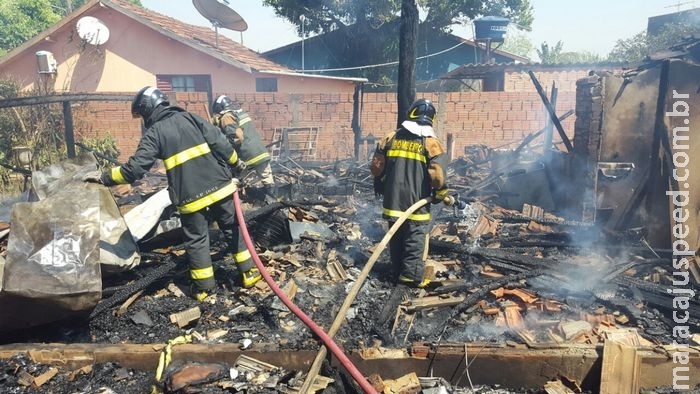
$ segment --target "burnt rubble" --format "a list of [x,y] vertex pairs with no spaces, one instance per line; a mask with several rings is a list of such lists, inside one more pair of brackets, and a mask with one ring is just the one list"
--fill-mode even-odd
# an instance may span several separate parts
[[[358,294],[334,340],[346,349],[411,348],[412,344],[476,343],[505,348],[533,348],[571,344],[600,344],[609,338],[622,336],[639,345],[661,349],[672,342],[670,251],[652,249],[644,240],[642,228],[618,233],[604,232],[594,223],[566,219],[529,203],[519,210],[499,206],[505,192],[504,173],[492,171],[498,153],[484,147],[472,147],[467,157],[452,161],[449,171],[450,187],[471,203],[463,213],[441,205],[434,206],[435,226],[431,236],[427,265],[435,280],[427,289],[415,290],[393,284],[387,254],[382,254]],[[249,290],[241,289],[240,277],[216,229],[212,229],[217,292],[201,303],[186,296],[189,280],[175,212],[165,211],[158,230],[138,242],[142,261],[135,269],[103,278],[102,299],[89,314],[3,335],[3,343],[163,344],[186,335],[193,344],[239,344],[242,349],[317,351],[320,344],[310,330],[282,304],[264,281]],[[254,186],[241,191],[247,223],[265,267],[288,296],[321,327],[328,328],[347,293],[388,228],[380,213],[381,202],[374,198],[367,163],[340,162],[328,165],[276,163],[275,174],[286,198],[270,205],[258,200]],[[62,370],[38,386],[34,380],[53,370],[22,355],[1,361],[0,389],[6,393],[47,392],[144,393],[154,382],[153,371],[144,372],[109,363],[95,365],[89,370]],[[200,392],[291,392],[302,384],[304,371],[286,370],[282,364],[264,372],[233,372],[230,364],[219,370],[209,365],[189,366],[200,373],[219,376],[211,381],[193,379]],[[123,214],[166,185],[162,174],[155,171],[132,187],[111,188]],[[324,393],[354,392],[353,383],[343,372],[326,365],[321,374],[336,382],[326,382]],[[690,300],[691,331],[698,332],[700,304],[696,296]],[[489,387],[474,391],[445,383],[450,392],[499,392],[499,388]],[[696,281],[690,286],[700,294]],[[700,345],[697,333],[691,340]],[[161,389],[169,389],[162,378]]]

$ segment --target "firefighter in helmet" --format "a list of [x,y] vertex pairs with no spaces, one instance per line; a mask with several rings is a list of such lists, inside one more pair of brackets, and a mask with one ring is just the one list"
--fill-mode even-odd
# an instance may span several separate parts
[[241,180],[252,174],[256,173],[262,185],[267,200],[276,199],[277,190],[270,163],[271,157],[259,134],[250,116],[244,111],[226,95],[219,95],[211,105],[212,117],[214,125],[218,126],[233,146],[242,160],[246,163],[247,169],[241,176]]
[[120,184],[130,184],[141,178],[155,163],[157,159],[163,160],[169,185],[169,195],[180,216],[192,283],[191,293],[194,298],[202,300],[215,290],[216,286],[210,251],[209,227],[208,218],[214,218],[231,246],[236,248],[235,260],[242,277],[243,286],[247,288],[252,286],[262,278],[251,257],[239,232],[232,197],[237,187],[237,181],[232,178],[228,165],[239,173],[245,169],[245,165],[223,135],[206,120],[179,107],[171,105],[163,92],[156,88],[148,86],[141,89],[133,99],[131,109],[133,117],[143,119],[145,130],[136,151],[124,165],[114,167],[105,172],[96,171],[83,177],[85,181],[97,182],[109,186]]
[[[436,136],[433,126],[435,120],[436,110],[430,100],[418,99],[411,105],[401,126],[378,143],[371,164],[371,172],[374,178],[374,190],[376,195],[383,195],[383,205],[382,216],[388,221],[390,226],[412,205],[422,199],[433,196],[433,202],[441,202],[447,197],[446,174],[447,157],[445,149]],[[389,244],[391,264],[397,277],[397,282],[412,287],[425,287],[431,280],[425,277],[424,255],[427,250],[427,241],[430,225],[430,203],[411,214],[392,237]]]

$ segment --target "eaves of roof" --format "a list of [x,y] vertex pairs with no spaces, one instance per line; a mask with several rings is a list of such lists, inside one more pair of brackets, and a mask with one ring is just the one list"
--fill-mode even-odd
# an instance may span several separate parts
[[211,28],[190,25],[178,20],[134,5],[124,0],[91,0],[49,28],[10,52],[0,60],[1,65],[36,44],[44,40],[85,14],[95,7],[104,6],[131,19],[193,49],[204,53],[244,71],[250,73],[261,69],[281,71],[290,71],[285,67],[263,57],[263,56],[236,42],[222,35],[218,35]]
[[316,74],[300,73],[292,71],[261,70],[257,72],[275,75],[293,76],[300,77],[309,78],[322,79],[343,80],[351,82],[357,82],[364,83],[368,82],[368,78],[354,77],[343,77],[322,75]]
[[72,18],[66,17],[61,19],[55,24],[21,45],[13,49],[0,59],[0,66],[24,51],[29,48],[51,37],[51,35],[60,30],[65,26],[73,21],[76,17],[81,15],[94,6],[94,5],[99,3],[99,0],[92,0],[87,2],[82,6],[73,12],[76,16]]
[[225,36],[217,33],[210,28],[191,25],[174,18],[169,17],[132,4],[123,0],[100,0],[103,4],[141,23],[166,36],[194,49],[205,53],[224,62],[249,73],[262,69],[270,69],[282,71],[287,70],[285,67],[266,59],[257,53]]

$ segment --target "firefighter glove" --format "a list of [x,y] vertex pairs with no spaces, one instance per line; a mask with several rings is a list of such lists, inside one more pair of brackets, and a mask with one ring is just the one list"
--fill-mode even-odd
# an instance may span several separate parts
[[435,204],[443,202],[448,196],[448,188],[444,188],[440,189],[433,192],[433,198],[432,203]]
[[376,177],[373,184],[374,192],[376,197],[380,196],[384,194],[384,183],[381,177]]
[[82,177],[82,181],[87,182],[103,184],[102,177],[102,172],[99,170],[94,170],[89,172]]

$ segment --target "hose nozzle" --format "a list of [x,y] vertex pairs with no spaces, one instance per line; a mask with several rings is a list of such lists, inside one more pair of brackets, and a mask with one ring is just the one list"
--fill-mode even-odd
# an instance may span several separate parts
[[459,196],[448,196],[443,199],[443,203],[448,206],[454,206],[458,209],[460,210],[464,210],[468,204],[464,201],[459,199]]

